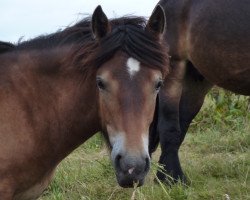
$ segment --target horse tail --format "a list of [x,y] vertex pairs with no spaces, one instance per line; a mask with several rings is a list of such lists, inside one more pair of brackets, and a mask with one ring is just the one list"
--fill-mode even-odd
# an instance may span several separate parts
[[15,47],[15,45],[11,43],[7,42],[0,41],[0,54],[3,53],[7,52],[14,49]]

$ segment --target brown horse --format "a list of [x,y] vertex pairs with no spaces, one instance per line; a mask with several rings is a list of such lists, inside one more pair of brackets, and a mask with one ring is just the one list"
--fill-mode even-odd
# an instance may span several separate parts
[[[158,3],[164,8],[166,15],[166,31],[164,36],[169,44],[169,53],[171,57],[170,62],[171,70],[159,95],[158,114],[152,132],[150,141],[150,152],[153,152],[160,141],[162,152],[159,162],[164,165],[167,174],[173,177],[175,182],[179,179],[185,181],[178,157],[178,151],[192,120],[199,111],[203,103],[205,96],[213,84],[240,94],[246,95],[250,95],[250,4],[249,0],[221,0],[217,1],[205,0],[162,0]],[[159,179],[164,180],[168,179],[164,173],[157,172]]]
[[167,49],[161,41],[165,23],[164,11],[159,6],[155,10],[147,23],[144,18],[136,17],[125,17],[109,21],[99,5],[93,14],[92,19],[87,18],[73,26],[51,35],[39,37],[29,41],[13,46],[7,43],[1,43],[0,68],[0,200],[25,200],[37,198],[48,185],[59,162],[81,144],[97,132],[102,131],[107,139],[111,149],[111,159],[115,169],[118,182],[122,187],[132,187],[134,183],[142,184],[150,166],[150,160],[148,152],[148,141],[149,127],[154,115],[156,97],[168,69]]

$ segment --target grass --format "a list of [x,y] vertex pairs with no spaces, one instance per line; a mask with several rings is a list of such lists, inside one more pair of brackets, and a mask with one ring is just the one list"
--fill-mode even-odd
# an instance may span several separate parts
[[250,101],[249,97],[237,96],[228,92],[220,91],[214,89],[207,97],[204,105],[201,111],[194,120],[191,126],[184,142],[180,150],[180,155],[182,166],[191,183],[188,187],[178,184],[170,188],[162,183],[155,184],[155,174],[158,166],[157,161],[161,150],[157,150],[153,157],[152,168],[147,178],[143,187],[131,189],[124,189],[118,186],[116,180],[112,166],[111,167],[109,156],[103,143],[100,135],[96,135],[84,144],[63,161],[58,168],[54,179],[47,190],[44,193],[40,200],[143,200],[160,200],[164,199],[183,200],[217,199],[228,200],[230,199],[235,200],[240,199],[245,200],[250,199]]

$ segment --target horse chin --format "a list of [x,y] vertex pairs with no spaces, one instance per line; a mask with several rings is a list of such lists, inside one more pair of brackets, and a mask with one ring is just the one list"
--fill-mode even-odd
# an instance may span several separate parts
[[117,181],[120,186],[124,188],[133,188],[142,186],[144,183],[144,177],[135,177],[128,174],[126,175],[122,175],[116,174]]

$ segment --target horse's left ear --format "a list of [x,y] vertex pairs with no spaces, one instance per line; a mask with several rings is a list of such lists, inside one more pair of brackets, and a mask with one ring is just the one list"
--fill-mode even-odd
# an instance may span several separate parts
[[107,17],[103,11],[101,6],[99,4],[95,10],[92,16],[92,32],[95,38],[100,39],[106,35],[106,34],[110,32],[110,25],[109,21]]
[[151,16],[150,17],[146,27],[146,31],[147,30],[151,32],[159,39],[161,39],[164,32],[166,23],[166,19],[164,10],[161,5],[158,4],[155,8]]

